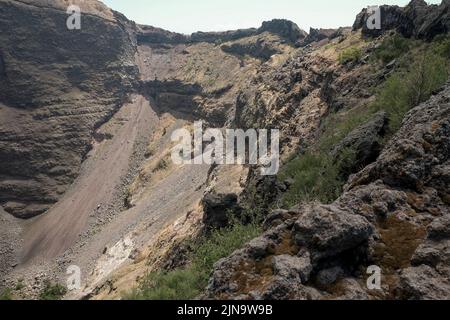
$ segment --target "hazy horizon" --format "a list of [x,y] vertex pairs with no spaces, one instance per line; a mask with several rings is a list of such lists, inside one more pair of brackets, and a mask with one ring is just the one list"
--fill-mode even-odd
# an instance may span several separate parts
[[[174,0],[135,0],[131,1],[115,0],[101,0],[109,7],[124,14],[130,19],[140,24],[150,25],[171,31],[188,34],[198,31],[221,31],[255,27],[259,27],[263,21],[279,18],[291,20],[304,30],[309,31],[310,27],[317,28],[334,28],[352,25],[357,14],[365,7],[372,5],[380,5],[384,4],[404,6],[411,0],[342,0],[338,2],[334,2],[319,0],[314,1],[308,0],[271,0],[263,2],[254,0],[241,1],[237,0],[218,1],[208,0],[194,0],[190,1]],[[431,4],[439,4],[442,0],[426,1]]]

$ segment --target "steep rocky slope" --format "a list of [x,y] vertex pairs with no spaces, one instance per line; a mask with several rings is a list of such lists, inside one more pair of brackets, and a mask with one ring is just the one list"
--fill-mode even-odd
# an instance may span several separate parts
[[[294,181],[277,181],[277,177],[260,177],[251,166],[177,166],[170,161],[171,133],[178,128],[189,128],[194,120],[203,120],[206,127],[225,128],[280,128],[283,163],[315,145],[323,133],[350,114],[364,113],[375,97],[375,92],[397,68],[398,61],[374,65],[370,60],[390,30],[410,30],[409,37],[431,39],[434,35],[448,32],[448,0],[439,6],[424,6],[422,1],[413,1],[407,8],[383,7],[392,21],[374,37],[364,27],[368,12],[364,11],[357,17],[354,27],[335,30],[311,29],[309,35],[287,20],[266,21],[260,28],[223,32],[200,32],[187,36],[144,25],[137,25],[97,1],[72,1],[82,7],[82,30],[66,30],[68,1],[0,0],[0,26],[13,32],[0,34],[0,206],[0,269],[0,288],[13,287],[23,278],[24,286],[16,295],[23,298],[37,298],[46,280],[65,284],[67,266],[75,264],[82,268],[84,287],[68,294],[69,298],[119,298],[141,282],[150,271],[168,271],[189,265],[188,239],[206,240],[212,228],[227,225],[229,208],[238,213],[248,206],[263,211],[265,234],[217,264],[204,298],[357,298],[425,298],[448,297],[448,150],[449,88],[407,114],[400,132],[385,146],[390,117],[386,112],[378,112],[327,150],[338,160],[348,148],[356,149],[357,159],[341,170],[346,179],[351,174],[343,195],[332,204],[302,203],[290,210],[275,210]],[[366,268],[373,263],[383,268],[383,291],[365,290]],[[341,58],[345,52],[357,52],[357,56],[344,62]]]
[[44,212],[58,200],[77,176],[82,162],[91,147],[93,132],[116,112],[132,89],[137,73],[135,62],[136,47],[130,36],[129,23],[124,17],[111,11],[98,1],[83,2],[82,8],[87,12],[83,17],[81,30],[68,30],[66,26],[67,14],[67,1],[16,1],[2,0],[0,4],[0,29],[13,32],[2,32],[0,37],[2,69],[0,84],[0,202],[6,211],[20,218],[29,218]]
[[[449,172],[450,84],[441,93],[409,112],[400,130],[383,151],[378,160],[351,178],[343,195],[331,205],[305,204],[288,211],[276,210],[265,219],[266,233],[262,236],[252,241],[244,248],[217,263],[206,294],[208,298],[271,299],[446,299],[450,298],[449,265]],[[382,271],[382,290],[368,290],[365,282],[367,278],[366,269],[372,265],[378,265]]]

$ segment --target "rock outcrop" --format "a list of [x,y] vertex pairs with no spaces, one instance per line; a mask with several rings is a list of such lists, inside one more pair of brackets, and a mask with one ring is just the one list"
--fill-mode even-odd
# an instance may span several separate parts
[[57,201],[76,177],[80,166],[91,145],[94,131],[117,111],[133,89],[137,74],[135,62],[135,42],[132,36],[133,24],[121,15],[108,9],[98,1],[84,1],[81,30],[69,30],[65,24],[68,17],[65,1],[17,1],[1,0],[0,5],[0,30],[14,30],[14,32],[1,32],[0,40],[0,203],[6,211],[20,218],[28,218],[44,212]]
[[[338,161],[341,161],[341,169],[346,176],[355,173],[376,160],[382,150],[381,140],[382,140],[388,129],[388,124],[389,120],[386,112],[379,112],[373,116],[371,120],[355,129],[351,132],[338,144],[334,148],[332,152],[333,157]],[[342,161],[347,150],[352,150],[351,162],[346,162]]]
[[296,24],[291,21],[282,19],[274,19],[274,20],[263,22],[262,26],[258,30],[259,33],[266,32],[271,32],[291,41],[293,43],[297,42],[304,39],[308,34],[304,31],[299,28]]
[[209,193],[202,199],[202,203],[204,212],[203,222],[206,228],[210,230],[223,228],[227,226],[233,217],[239,219],[242,209],[238,203],[238,196],[235,194],[225,194]]
[[229,43],[226,43],[221,46],[222,50],[228,53],[235,54],[241,56],[251,56],[260,59],[264,61],[268,60],[275,54],[283,53],[279,48],[280,42],[281,41],[279,37],[271,37],[268,35],[263,34],[262,36],[255,36],[243,39]]
[[[208,298],[243,299],[421,299],[446,299],[450,298],[449,237],[449,207],[450,103],[450,82],[442,92],[409,112],[400,130],[392,139],[376,161],[357,174],[351,177],[342,196],[331,205],[305,204],[292,211],[278,210],[267,216],[265,224],[266,232],[229,257],[221,260],[216,264],[206,294]],[[368,266],[379,266],[382,273],[381,289],[377,290],[369,289],[366,285]]]
[[310,44],[314,42],[319,42],[326,39],[332,39],[338,36],[339,35],[339,31],[335,29],[318,29],[310,28],[310,31],[306,38],[304,38],[302,42],[301,40],[301,45],[304,46]]
[[292,21],[281,19],[276,19],[269,21],[265,21],[259,29],[253,28],[219,32],[196,32],[189,35],[185,35],[168,31],[150,26],[140,25],[137,38],[140,43],[155,44],[182,44],[205,43],[220,44],[226,42],[239,40],[245,38],[259,35],[266,32],[276,35],[293,44],[294,44],[304,39],[308,34],[302,30]]
[[389,30],[395,30],[407,37],[415,37],[423,39],[433,39],[436,35],[449,32],[450,30],[450,2],[447,0],[443,0],[440,5],[429,5],[423,0],[412,0],[406,7],[390,6],[385,5],[379,7],[381,21],[381,28],[371,27],[368,26],[368,19],[373,15],[372,11],[365,9],[358,15],[353,26],[354,30],[362,29],[363,33],[368,36],[378,36]]

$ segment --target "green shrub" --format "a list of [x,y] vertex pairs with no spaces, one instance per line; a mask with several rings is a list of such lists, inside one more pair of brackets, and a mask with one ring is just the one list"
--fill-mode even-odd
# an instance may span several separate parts
[[13,296],[12,291],[14,290],[10,289],[5,289],[4,291],[0,293],[0,301],[13,300]]
[[146,276],[145,280],[141,283],[140,287],[134,290],[123,298],[130,300],[184,300],[191,299],[200,294],[198,273],[191,267],[186,269],[179,269],[165,273],[152,273]]
[[24,281],[23,279],[19,279],[14,290],[17,291],[18,291],[22,290],[25,286]]
[[396,33],[395,35],[385,38],[379,47],[375,51],[375,55],[376,59],[380,60],[384,63],[388,63],[395,59],[396,59],[406,54],[410,51],[412,44],[412,40],[407,39],[402,36]]
[[377,95],[376,100],[373,105],[376,110],[383,110],[389,113],[390,121],[390,126],[392,131],[396,131],[400,126],[404,116],[407,111],[421,103],[429,99],[433,92],[442,86],[447,80],[449,75],[448,68],[448,61],[442,57],[437,55],[430,50],[420,53],[407,70],[401,70],[389,77]]
[[184,269],[177,269],[164,273],[160,272],[150,273],[140,285],[140,286],[124,297],[124,299],[137,300],[186,300],[196,298],[205,288],[213,270],[213,265],[220,259],[228,256],[236,250],[242,247],[245,243],[258,236],[261,232],[260,224],[256,220],[246,225],[236,221],[228,228],[213,231],[209,237],[204,238],[202,242],[194,246],[191,259],[192,263]]
[[322,126],[324,129],[318,142],[317,148],[322,152],[329,152],[334,146],[340,142],[353,130],[357,127],[365,122],[370,119],[370,116],[373,112],[372,107],[370,107],[360,111],[360,110],[348,112],[334,113],[330,114],[325,120]]
[[40,300],[59,300],[67,293],[67,289],[63,286],[59,284],[54,284],[49,281],[44,282],[45,287],[41,292],[39,296]]
[[441,35],[437,37],[436,37],[432,43],[432,49],[434,53],[444,58],[449,59],[450,59],[450,35],[446,34],[445,35]]
[[290,177],[295,180],[286,194],[284,195],[283,204],[289,208],[301,202],[307,202],[317,200],[325,203],[329,203],[335,200],[340,194],[344,182],[340,175],[339,167],[327,153],[317,152],[308,152],[302,155],[288,163],[281,174],[282,179]]
[[196,248],[192,263],[209,278],[209,276],[214,264],[220,259],[228,256],[243,245],[259,235],[262,231],[257,217],[255,220],[245,225],[236,220],[231,227],[214,231],[210,237],[208,238]]
[[355,47],[351,47],[342,51],[339,56],[339,62],[342,64],[347,64],[347,63],[360,60],[362,56],[362,52],[360,48]]

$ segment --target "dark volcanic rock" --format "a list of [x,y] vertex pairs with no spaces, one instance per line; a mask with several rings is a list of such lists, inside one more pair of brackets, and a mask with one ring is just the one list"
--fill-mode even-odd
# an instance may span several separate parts
[[145,43],[150,44],[177,44],[186,43],[189,41],[189,37],[182,34],[167,31],[163,29],[150,26],[140,25],[138,31],[137,36],[137,40],[139,44]]
[[203,222],[208,229],[217,229],[225,227],[229,224],[230,215],[239,216],[241,212],[241,209],[238,204],[238,198],[236,194],[222,194],[210,193],[205,196],[202,201],[204,212]]
[[368,221],[363,217],[345,212],[332,206],[318,205],[311,205],[300,208],[301,214],[295,224],[293,233],[295,238],[296,243],[300,246],[306,246],[313,254],[313,260],[322,258],[335,256],[340,253],[357,247],[367,241],[372,233],[372,227]]
[[266,60],[270,59],[273,54],[280,53],[277,47],[273,42],[269,41],[263,37],[257,37],[255,38],[251,38],[236,42],[225,44],[221,46],[222,50],[228,53],[234,54],[242,56],[248,55],[262,60]]
[[448,173],[440,169],[447,166],[449,162],[450,146],[450,91],[447,87],[442,93],[433,97],[428,101],[415,108],[405,116],[402,127],[382,153],[377,161],[370,165],[349,180],[349,187],[359,185],[378,180],[382,180],[387,185],[399,188],[405,188],[420,191],[429,186],[436,189],[444,201],[450,190],[448,183]]
[[358,171],[376,160],[380,153],[382,148],[380,141],[387,131],[388,123],[388,117],[386,112],[380,112],[375,114],[371,120],[364,124],[358,127],[345,137],[334,149],[332,153],[333,157],[337,160],[341,160],[342,157],[346,150],[348,150],[354,154],[354,160],[350,163],[342,163],[342,167],[343,173],[347,176]]
[[337,37],[337,30],[335,29],[318,29],[310,28],[310,31],[308,35],[304,40],[300,42],[300,45],[304,46],[312,43],[321,41],[325,39],[330,39],[336,37]]
[[412,0],[406,7],[390,6],[385,5],[380,7],[381,17],[381,29],[368,29],[367,22],[370,15],[368,10],[364,9],[357,17],[353,27],[354,30],[362,29],[364,35],[371,36],[378,36],[389,30],[396,30],[406,37],[415,37],[427,39],[431,39],[440,34],[446,33],[450,31],[450,1],[446,0],[442,1],[441,5],[429,5],[423,0]]
[[288,255],[281,255],[273,257],[273,264],[274,274],[283,278],[292,278],[297,279],[299,276],[301,283],[307,283],[310,277],[313,267],[311,263],[310,257],[308,252],[299,257]]
[[267,31],[276,34],[289,40],[293,43],[295,43],[303,39],[307,36],[307,33],[299,28],[296,24],[291,21],[282,19],[274,19],[274,20],[263,22],[262,26],[257,30],[261,33]]
[[200,42],[214,43],[218,43],[236,40],[243,38],[252,36],[258,34],[257,29],[251,28],[249,29],[241,29],[232,31],[218,32],[199,32],[193,33],[190,37],[190,41],[195,43]]
[[416,300],[446,300],[450,299],[450,285],[449,278],[441,275],[432,268],[428,266],[422,266],[418,267],[414,267],[403,270],[403,271],[400,277],[400,281],[401,295],[403,299]]

